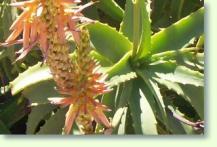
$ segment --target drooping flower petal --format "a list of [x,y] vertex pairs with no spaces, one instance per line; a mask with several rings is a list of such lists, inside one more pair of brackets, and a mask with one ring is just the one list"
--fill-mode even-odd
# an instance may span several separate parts
[[102,124],[106,126],[108,128],[112,127],[111,126],[107,118],[103,112],[99,110],[96,110],[91,113],[91,114],[97,122]]
[[14,21],[10,28],[10,30],[14,30],[16,27],[16,29],[20,28],[23,23],[23,22],[26,18],[27,17],[30,15],[29,12],[29,10],[24,10],[20,16]]
[[22,44],[23,43],[23,39],[18,39],[20,40],[16,40],[8,42],[0,43],[0,46],[8,47],[9,46],[18,44]]
[[33,21],[31,24],[31,28],[30,39],[30,43],[34,43],[32,42],[36,41],[37,35],[37,21]]
[[30,23],[27,21],[25,21],[24,24],[23,37],[23,47],[24,49],[29,47],[30,41]]
[[20,54],[16,60],[17,61],[18,61],[24,58],[31,50],[34,45],[35,47],[35,45],[37,42],[36,41],[34,42],[29,46],[27,48],[23,48],[21,49],[17,52],[15,53]]
[[77,115],[78,115],[79,111],[79,107],[75,107],[74,105],[70,105],[69,109],[66,115],[65,123],[64,132],[67,134],[69,134],[71,130],[73,124]]
[[39,32],[39,39],[38,39],[40,47],[44,55],[46,55],[48,47],[48,40],[47,42],[48,35],[47,37],[48,33],[47,35],[46,25],[42,23],[40,23],[39,26],[38,30]]
[[18,28],[14,30],[6,40],[5,42],[8,43],[12,42],[22,33],[23,29],[23,27],[18,27]]
[[[19,52],[21,52],[21,54],[18,56],[18,58],[16,58],[16,61],[18,61],[24,58],[30,52],[30,49],[28,48],[25,50],[23,48],[22,49],[21,48]],[[22,52],[21,51],[22,51]]]

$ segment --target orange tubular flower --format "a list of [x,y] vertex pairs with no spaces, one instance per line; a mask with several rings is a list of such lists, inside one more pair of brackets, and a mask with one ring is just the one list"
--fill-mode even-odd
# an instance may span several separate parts
[[[1,43],[0,45],[4,46],[8,46],[16,44],[20,44],[23,43],[23,48],[17,52],[21,55],[16,59],[19,60],[25,57],[32,48],[38,43],[45,57],[47,52],[48,46],[47,39],[47,29],[46,25],[42,20],[43,10],[45,9],[45,5],[44,5],[46,0],[28,0],[30,1],[18,2],[13,3],[10,5],[21,9],[24,11],[20,14],[20,15],[14,22],[11,26],[10,29],[12,32],[8,38],[6,39],[5,43]],[[91,2],[85,5],[81,6],[76,9],[69,9],[68,5],[73,4],[77,4],[81,2],[81,0],[56,0],[52,3],[60,7],[62,12],[57,15],[59,16],[56,16],[55,20],[58,24],[58,28],[59,38],[61,41],[65,41],[65,32],[67,31],[71,31],[74,37],[75,41],[78,41],[78,35],[76,31],[76,21],[74,18],[76,15],[79,19],[82,16],[81,11],[85,8],[95,3]],[[23,32],[22,39],[17,39],[21,34]]]
[[[84,18],[80,12],[85,8],[93,4],[93,2],[88,3],[75,9],[70,9],[68,5],[74,4],[78,4],[81,0],[31,0],[27,1],[14,3],[10,5],[23,9],[23,12],[12,25],[10,29],[13,31],[3,45],[5,46],[19,43],[23,43],[23,48],[19,51],[20,55],[16,60],[22,59],[30,51],[32,47],[38,44],[46,60],[46,62],[49,67],[60,93],[66,96],[66,98],[61,98],[49,99],[52,104],[63,106],[70,106],[66,116],[64,131],[68,135],[75,121],[79,127],[85,134],[94,133],[92,122],[94,120],[99,123],[103,124],[107,128],[111,128],[110,124],[103,112],[109,110],[108,108],[94,99],[97,96],[110,91],[107,85],[104,81],[106,77],[103,73],[99,72],[99,66],[97,62],[91,58],[89,54],[91,50],[89,34],[88,30],[84,26],[76,29],[77,21],[82,19],[87,20],[89,19]],[[70,31],[73,35],[77,45],[76,56],[73,61],[69,56],[69,47],[67,43],[65,35],[66,31]],[[21,32],[23,35],[22,39],[17,39]]]
[[107,128],[111,127],[109,122],[103,112],[104,111],[110,111],[105,105],[103,105],[93,99],[97,96],[109,92],[110,90],[104,81],[107,75],[101,73],[97,70],[99,67],[97,62],[92,59],[89,55],[90,51],[91,51],[89,35],[88,31],[84,28],[81,28],[79,33],[80,37],[80,41],[77,45],[78,47],[76,51],[77,54],[76,59],[75,69],[73,72],[74,79],[72,80],[74,84],[73,83],[72,89],[68,90],[59,89],[59,91],[70,96],[66,98],[55,98],[49,99],[52,104],[63,106],[68,106],[69,104],[69,109],[66,115],[65,125],[64,132],[68,135],[70,132],[75,119],[77,124],[81,126],[84,133],[88,134],[93,133],[92,122],[93,118],[99,123],[104,124]]

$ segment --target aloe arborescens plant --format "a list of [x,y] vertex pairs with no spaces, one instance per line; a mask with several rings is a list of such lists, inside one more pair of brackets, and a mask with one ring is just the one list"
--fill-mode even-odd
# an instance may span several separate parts
[[[77,7],[78,1],[66,1],[62,0],[54,1],[35,0],[16,3],[12,5],[25,10],[11,27],[13,33],[2,45],[7,46],[12,44],[23,43],[23,49],[19,51],[20,55],[17,59],[27,60],[28,56],[23,58],[35,44],[39,44],[47,65],[36,64],[31,67],[26,67],[24,72],[11,81],[9,88],[14,96],[20,95],[27,98],[31,101],[31,111],[28,115],[26,134],[61,134],[63,129],[65,133],[101,133],[101,132],[117,134],[146,134],[150,135],[163,134],[203,134],[204,107],[203,86],[204,55],[203,46],[204,42],[203,27],[204,8],[201,1],[194,1],[183,2],[175,0],[171,2],[158,0],[154,2],[147,0],[128,0],[118,3],[126,8],[124,10],[113,0],[100,1],[81,13],[83,9],[92,4],[93,2]],[[78,21],[91,20],[83,17],[85,16],[99,20],[84,24]],[[23,31],[23,39],[15,41],[15,40]],[[111,109],[106,115],[102,112],[107,110]],[[65,126],[63,121],[67,112]],[[21,66],[18,61],[14,66]],[[77,125],[72,126],[75,119]],[[106,21],[109,25],[99,22]],[[69,108],[59,107],[58,106],[69,106]],[[116,26],[116,29],[110,26]],[[29,54],[33,54],[32,50]]]

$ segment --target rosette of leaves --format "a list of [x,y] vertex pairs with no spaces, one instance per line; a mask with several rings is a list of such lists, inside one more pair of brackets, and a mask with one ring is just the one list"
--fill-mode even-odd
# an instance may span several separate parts
[[[204,110],[204,18],[204,11],[203,4],[199,1],[189,2],[182,0],[172,0],[172,2],[156,0],[155,1],[137,0],[126,0],[125,7],[121,8],[117,2],[110,0],[106,2],[100,0],[98,4],[86,10],[88,15],[92,15],[99,22],[87,25],[89,30],[92,43],[95,49],[91,54],[103,66],[102,70],[108,74],[109,85],[114,89],[109,93],[97,98],[111,109],[107,114],[111,121],[113,127],[112,134],[143,134],[147,135],[168,134],[199,134],[203,133]],[[66,109],[53,106],[48,102],[47,98],[60,97],[47,67],[39,63],[30,67],[16,77],[10,84],[12,95],[20,95],[23,97],[28,98],[31,103],[31,111],[28,116],[26,134],[61,134],[64,123]],[[158,18],[161,15],[168,16],[165,14],[173,14],[174,19]],[[71,133],[74,134],[80,134],[76,126]],[[96,126],[96,130],[102,134],[101,126]],[[171,9],[176,6],[175,1],[180,2],[177,9]],[[192,7],[185,8],[190,2]]]

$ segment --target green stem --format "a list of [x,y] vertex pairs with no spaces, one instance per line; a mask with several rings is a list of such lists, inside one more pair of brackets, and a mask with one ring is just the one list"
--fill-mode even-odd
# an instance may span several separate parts
[[133,3],[133,50],[132,55],[134,58],[137,52],[138,47],[140,38],[140,34],[139,36],[140,33],[139,30],[140,32],[140,27],[139,29],[140,24],[139,11],[140,13],[139,8],[139,0],[134,0]]

